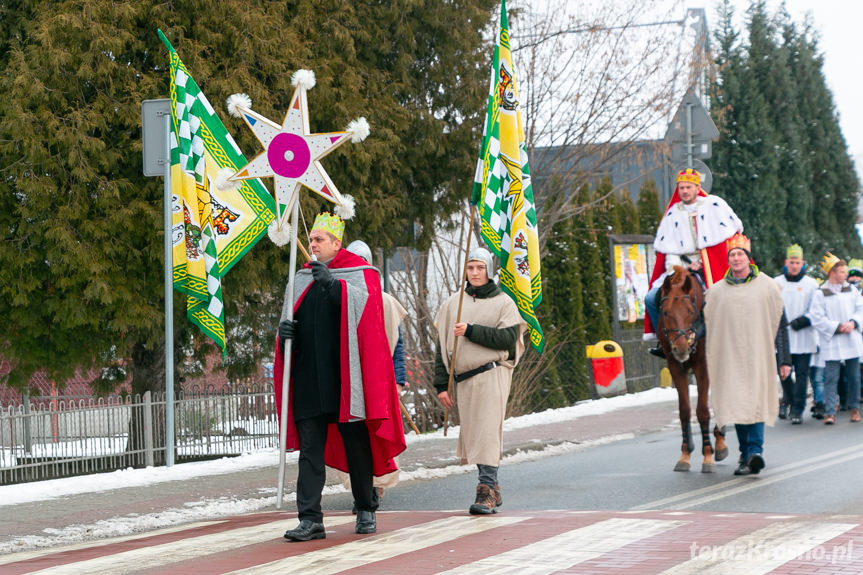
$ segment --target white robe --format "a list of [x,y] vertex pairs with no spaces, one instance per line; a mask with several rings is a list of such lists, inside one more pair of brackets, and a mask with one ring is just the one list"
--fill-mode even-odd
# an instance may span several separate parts
[[[810,309],[815,293],[818,289],[818,284],[814,278],[806,276],[795,282],[788,281],[783,273],[774,278],[782,290],[782,296],[785,306],[786,317],[789,323],[800,316],[805,316],[812,320]],[[788,326],[790,354],[811,354],[817,352],[819,341],[819,336],[814,324],[797,331]]]
[[[848,284],[844,285],[841,292],[837,294],[830,293],[825,284],[814,293],[812,308],[812,325],[821,335],[821,341],[820,356],[823,361],[840,361],[863,356],[863,337],[860,330],[863,325],[863,299],[857,289]],[[854,319],[857,323],[857,329],[847,334],[835,333],[839,324]]]

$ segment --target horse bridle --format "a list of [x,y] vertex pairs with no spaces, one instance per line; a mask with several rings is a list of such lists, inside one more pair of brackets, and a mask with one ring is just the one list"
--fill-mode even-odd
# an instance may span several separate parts
[[[692,328],[692,323],[698,319],[699,315],[699,311],[693,298],[688,294],[677,297],[687,300],[690,303],[692,320],[688,329],[669,329],[664,327],[664,320],[663,323],[663,333],[671,345],[680,337],[685,337],[691,354],[695,353],[697,344],[696,333]],[[669,296],[665,296],[660,299],[659,309],[662,313],[665,301],[669,299]]]

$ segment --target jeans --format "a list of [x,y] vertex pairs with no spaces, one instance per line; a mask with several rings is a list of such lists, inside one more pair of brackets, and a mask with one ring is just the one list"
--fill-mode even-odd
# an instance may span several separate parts
[[764,430],[764,422],[759,422],[752,424],[735,424],[735,430],[738,437],[739,447],[741,455],[741,462],[746,463],[749,457],[755,454],[763,454]]
[[498,471],[499,467],[477,464],[479,478],[478,483],[494,488],[498,483]]
[[793,381],[791,375],[782,382],[783,394],[782,403],[790,405],[791,415],[801,415],[805,408],[809,366],[811,354],[791,354],[794,377]]
[[[842,362],[838,361],[827,361],[824,369],[825,389],[825,415],[835,415],[837,407],[837,391]],[[860,373],[859,358],[851,358],[844,361],[844,369],[847,380],[847,409],[858,409],[860,402]]]
[[658,321],[659,305],[658,303],[660,288],[651,288],[648,292],[644,299],[645,307],[654,330],[655,333],[658,328]]
[[813,400],[816,404],[824,402],[824,368],[822,367],[810,366],[810,378],[813,390]]

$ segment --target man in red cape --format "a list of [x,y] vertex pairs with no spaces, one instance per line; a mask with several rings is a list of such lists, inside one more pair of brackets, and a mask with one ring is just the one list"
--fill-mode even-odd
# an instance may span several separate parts
[[287,320],[287,309],[283,307],[274,372],[277,412],[281,413],[284,340],[292,339],[291,374],[288,393],[287,450],[299,450],[297,489],[298,527],[285,533],[285,538],[296,542],[325,538],[321,501],[326,465],[350,473],[353,496],[358,508],[356,533],[374,533],[376,529],[375,511],[378,503],[373,486],[373,478],[397,470],[393,458],[406,448],[392,362],[384,326],[381,285],[378,273],[359,257],[340,248],[345,223],[336,216],[325,213],[318,216],[309,235],[312,252],[318,260],[307,263],[295,276],[294,295],[294,321]]
[[[723,278],[728,268],[726,240],[743,230],[743,225],[734,212],[723,199],[706,193],[700,186],[700,173],[688,167],[677,175],[675,189],[658,228],[654,245],[656,257],[650,282],[651,288],[644,300],[647,311],[644,321],[644,341],[656,340],[655,329],[657,324],[659,291],[665,278],[673,269],[674,265],[681,265],[695,272],[700,272],[707,288]],[[664,357],[660,346],[656,346],[650,353]]]

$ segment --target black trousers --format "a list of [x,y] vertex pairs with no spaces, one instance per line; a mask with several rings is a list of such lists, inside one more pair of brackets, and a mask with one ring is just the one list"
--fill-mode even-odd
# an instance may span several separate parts
[[792,415],[802,415],[805,408],[807,390],[809,375],[809,366],[811,354],[791,354],[794,378],[789,374],[789,377],[781,381],[783,392],[782,402],[789,404]]
[[[307,519],[318,523],[322,522],[321,498],[326,478],[324,451],[329,425],[336,417],[326,415],[295,422],[300,440],[300,453],[298,462],[297,497],[298,516],[301,521]],[[352,494],[358,510],[375,511],[378,506],[377,498],[373,494],[373,470],[371,449],[368,429],[364,421],[337,424],[345,449],[351,482]]]

